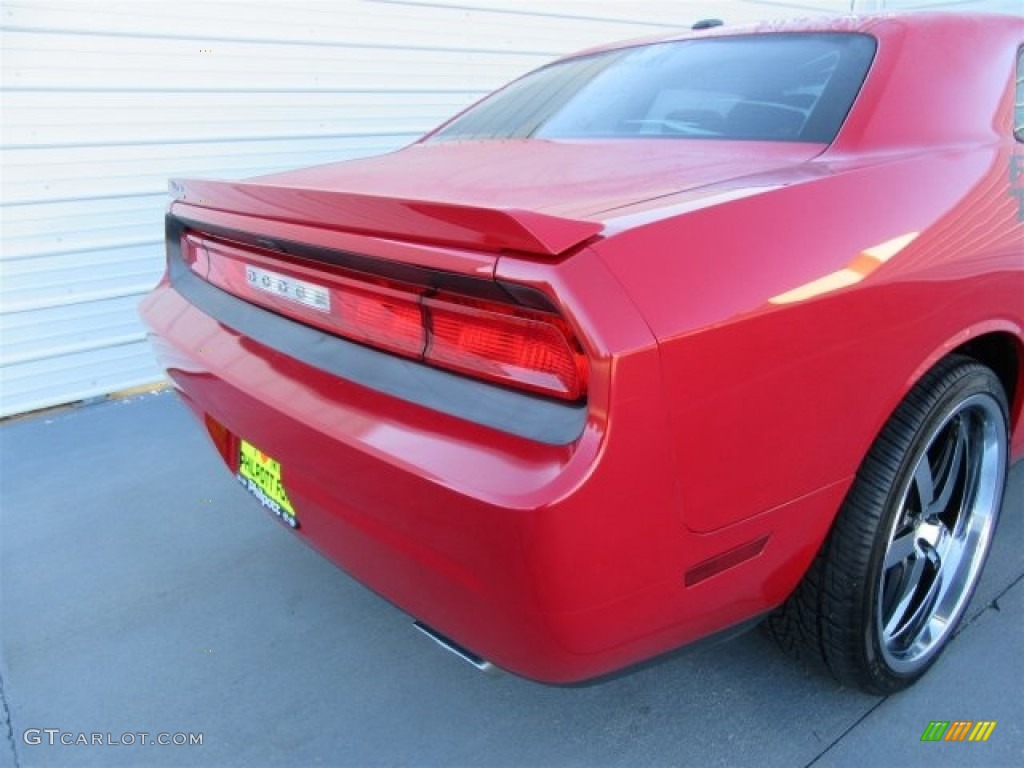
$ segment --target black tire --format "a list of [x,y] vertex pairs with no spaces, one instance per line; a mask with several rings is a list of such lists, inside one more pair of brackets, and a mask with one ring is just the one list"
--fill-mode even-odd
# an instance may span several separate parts
[[896,409],[869,451],[838,514],[831,531],[800,585],[785,603],[766,620],[766,627],[784,649],[816,666],[823,666],[841,683],[884,695],[906,688],[923,675],[950,641],[978,582],[1000,513],[1008,468],[1008,413],[1006,393],[991,370],[966,357],[950,356],[923,377]]

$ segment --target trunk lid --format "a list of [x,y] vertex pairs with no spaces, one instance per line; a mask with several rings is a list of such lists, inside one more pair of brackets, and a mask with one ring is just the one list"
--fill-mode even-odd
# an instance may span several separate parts
[[560,141],[528,140],[417,144],[392,154],[298,170],[241,181],[175,180],[170,184],[174,198],[191,206],[365,235],[496,252],[508,250],[548,256],[558,255],[600,234],[610,213],[624,207],[802,163],[820,154],[822,145],[791,143],[650,139],[605,141]]

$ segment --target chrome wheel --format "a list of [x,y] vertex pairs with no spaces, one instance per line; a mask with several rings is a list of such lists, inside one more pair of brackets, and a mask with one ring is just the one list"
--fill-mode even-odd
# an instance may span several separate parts
[[992,369],[969,357],[952,353],[923,375],[891,414],[860,465],[830,531],[798,588],[768,619],[768,628],[782,646],[815,666],[822,666],[840,681],[874,694],[887,695],[906,688],[925,674],[951,640],[978,583],[995,532],[1006,483],[1009,446],[1007,388]]
[[1006,421],[998,400],[986,393],[979,393],[962,400],[928,435],[905,484],[889,534],[876,593],[876,621],[880,649],[886,664],[896,673],[912,673],[932,657],[957,624],[979,578],[998,518],[1006,465]]

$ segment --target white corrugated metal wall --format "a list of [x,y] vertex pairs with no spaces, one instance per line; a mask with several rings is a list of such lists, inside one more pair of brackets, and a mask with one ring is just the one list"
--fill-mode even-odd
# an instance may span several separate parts
[[[409,141],[497,85],[562,53],[603,41],[662,32],[709,16],[723,16],[731,22],[850,9],[848,0],[798,2],[639,0],[354,0],[285,2],[6,0],[0,4],[2,130],[0,227],[0,416],[86,398],[158,380],[134,307],[161,273],[164,196],[168,176],[241,177],[387,151]],[[1021,0],[984,4],[1017,10]]]

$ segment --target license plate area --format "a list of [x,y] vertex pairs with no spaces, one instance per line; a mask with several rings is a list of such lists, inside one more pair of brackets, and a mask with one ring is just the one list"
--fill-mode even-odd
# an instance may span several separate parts
[[283,522],[293,528],[299,528],[299,522],[282,480],[282,468],[280,463],[244,439],[239,439],[239,455],[237,479],[248,490],[269,510]]

